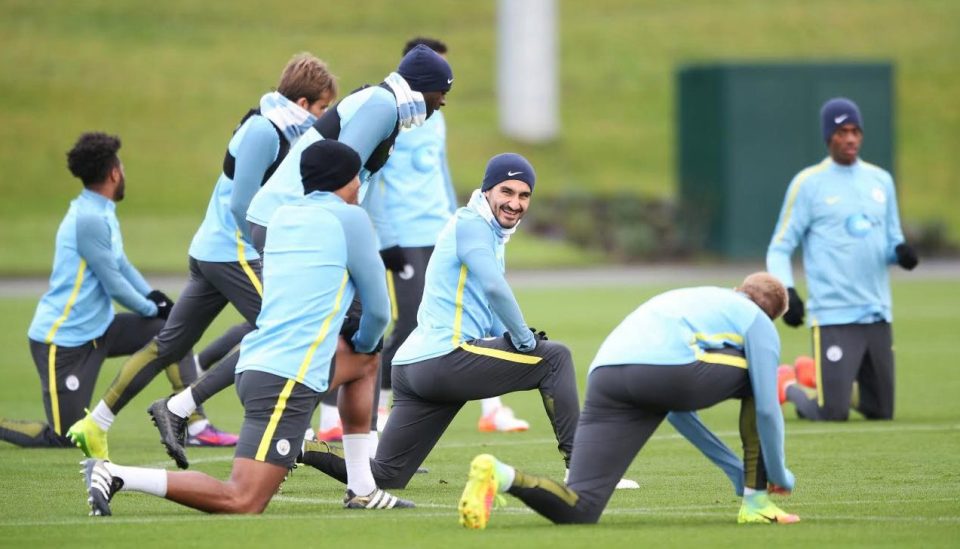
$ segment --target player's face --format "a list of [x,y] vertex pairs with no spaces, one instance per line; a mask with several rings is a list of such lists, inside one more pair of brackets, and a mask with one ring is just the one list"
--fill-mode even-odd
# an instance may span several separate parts
[[485,192],[488,203],[497,221],[501,227],[508,229],[515,227],[521,220],[528,208],[531,197],[531,190],[527,183],[519,180],[506,180]]
[[125,193],[125,176],[122,162],[119,162],[117,166],[113,170],[112,176],[116,182],[116,185],[114,191],[113,201],[116,202],[123,200]]
[[330,90],[325,90],[316,101],[311,103],[305,98],[298,99],[297,104],[318,118],[324,114],[331,104],[335,101],[336,97]]
[[859,153],[863,138],[862,132],[859,127],[851,123],[842,126],[832,135],[828,146],[831,156],[837,163],[847,165],[852,164],[856,159]]
[[333,193],[337,195],[347,203],[355,205],[359,203],[358,202],[360,183],[359,176],[355,176],[348,184],[342,187]]
[[446,105],[445,98],[447,92],[440,91],[422,92],[426,106],[426,117],[429,118],[433,113],[435,111]]

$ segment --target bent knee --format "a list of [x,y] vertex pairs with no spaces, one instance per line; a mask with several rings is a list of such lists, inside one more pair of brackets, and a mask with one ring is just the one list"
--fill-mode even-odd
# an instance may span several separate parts
[[264,497],[254,494],[248,493],[236,493],[231,499],[228,506],[228,512],[234,514],[261,514],[267,508],[272,496]]

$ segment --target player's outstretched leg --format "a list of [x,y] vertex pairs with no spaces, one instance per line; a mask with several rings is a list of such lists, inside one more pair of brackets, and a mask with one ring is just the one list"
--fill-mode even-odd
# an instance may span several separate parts
[[90,516],[108,516],[112,515],[109,504],[113,496],[123,485],[123,481],[110,473],[105,466],[105,460],[92,458],[81,462],[88,497],[87,501],[91,508]]

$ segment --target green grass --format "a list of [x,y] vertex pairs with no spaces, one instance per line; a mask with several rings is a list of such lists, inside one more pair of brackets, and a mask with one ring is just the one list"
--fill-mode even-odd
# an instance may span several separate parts
[[627,191],[663,197],[675,193],[674,73],[679,64],[715,60],[889,60],[895,63],[897,166],[903,216],[907,225],[941,219],[952,239],[960,239],[960,213],[952,206],[960,201],[960,159],[954,152],[960,132],[960,81],[955,52],[960,50],[960,3],[947,0],[854,0],[840,4],[826,0],[797,3],[756,0],[662,2],[625,0],[561,1],[559,29],[562,137],[553,144],[531,147],[511,142],[499,134],[495,84],[495,3],[448,0],[405,4],[401,10],[387,0],[338,5],[312,2],[275,2],[267,9],[252,0],[217,3],[174,0],[150,5],[109,0],[87,2],[0,0],[0,166],[4,166],[0,207],[6,234],[0,271],[44,273],[49,263],[38,260],[33,248],[48,247],[53,230],[40,223],[56,224],[79,185],[64,170],[64,153],[82,130],[103,129],[122,135],[129,187],[121,215],[130,229],[137,218],[153,236],[151,256],[164,271],[181,269],[184,243],[200,223],[230,131],[249,106],[275,82],[284,63],[296,51],[311,50],[328,61],[346,92],[365,82],[378,80],[395,66],[403,42],[414,34],[436,35],[449,42],[457,80],[446,109],[452,172],[461,195],[475,187],[488,157],[509,148],[530,155],[540,175],[539,193],[561,193],[584,188],[605,193]]
[[[536,393],[513,394],[505,400],[533,425],[529,433],[481,435],[474,430],[479,405],[467,405],[426,462],[430,474],[417,476],[403,493],[421,506],[411,512],[351,513],[338,508],[343,487],[312,470],[298,470],[262,517],[210,517],[149,496],[122,493],[113,502],[114,518],[87,518],[76,450],[24,450],[0,444],[0,475],[4,489],[0,498],[0,536],[8,546],[200,546],[209,547],[361,544],[366,547],[427,547],[738,546],[954,546],[960,534],[960,381],[953,362],[956,312],[960,306],[960,281],[896,283],[897,420],[878,424],[856,419],[844,424],[801,423],[787,407],[787,462],[798,478],[797,490],[782,506],[801,515],[802,523],[788,527],[744,527],[734,524],[738,503],[723,476],[665,424],[636,459],[627,475],[641,482],[641,490],[615,494],[599,526],[554,527],[510,497],[508,507],[497,511],[486,532],[464,532],[457,524],[455,507],[471,456],[488,451],[528,471],[560,477],[563,469]],[[529,322],[572,347],[583,387],[586,366],[605,334],[642,300],[668,287],[662,285],[606,288],[517,289]],[[0,367],[0,414],[34,419],[42,415],[37,380],[24,337],[35,303],[33,299],[0,299],[0,344],[6,351]],[[153,384],[120,415],[111,434],[111,457],[121,464],[171,467],[143,410],[149,402],[167,392],[164,379]],[[705,412],[704,419],[732,448],[737,448],[737,405],[730,401]],[[237,430],[242,412],[233,391],[226,391],[209,401],[207,411],[219,426]],[[189,450],[196,469],[224,479],[229,474],[230,450]],[[808,332],[783,328],[784,361],[808,351]],[[97,395],[114,374],[120,362],[112,359],[104,368]],[[210,331],[213,336],[237,318],[228,314]],[[714,280],[728,286],[734,280]]]

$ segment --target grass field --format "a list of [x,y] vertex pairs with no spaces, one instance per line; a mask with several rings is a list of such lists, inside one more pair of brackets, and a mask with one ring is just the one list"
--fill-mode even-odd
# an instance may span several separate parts
[[[905,225],[941,219],[952,239],[960,239],[960,158],[954,153],[960,134],[960,79],[955,52],[960,51],[960,3],[949,0],[873,0],[784,2],[755,0],[665,2],[628,0],[558,1],[561,139],[546,146],[524,146],[507,140],[499,131],[496,98],[496,3],[453,0],[407,3],[400,9],[390,0],[335,5],[329,2],[276,1],[267,9],[253,0],[222,3],[175,0],[147,5],[120,1],[0,0],[0,162],[5,244],[0,250],[0,272],[46,272],[50,261],[35,250],[46,251],[67,203],[80,188],[64,169],[64,154],[81,130],[102,129],[121,134],[129,188],[120,212],[130,249],[150,250],[149,259],[167,271],[180,271],[186,242],[197,228],[219,170],[225,144],[238,119],[275,81],[284,63],[296,51],[311,50],[329,62],[345,91],[382,78],[397,62],[403,42],[415,34],[436,35],[448,41],[456,78],[446,111],[452,174],[461,195],[476,187],[489,156],[507,149],[528,154],[540,174],[538,193],[619,192],[668,197],[675,192],[675,71],[682,63],[720,61],[890,61],[895,65],[896,173]],[[151,235],[137,247],[134,232]]]
[[[665,424],[630,468],[628,476],[641,482],[641,490],[616,493],[599,526],[554,527],[510,497],[508,507],[497,511],[486,532],[463,531],[457,524],[455,507],[471,457],[488,451],[528,471],[561,477],[562,466],[536,394],[514,394],[506,399],[532,426],[530,433],[482,435],[474,431],[479,405],[467,405],[428,460],[429,474],[417,476],[403,493],[420,506],[409,512],[348,512],[338,507],[343,487],[312,470],[298,469],[262,517],[209,517],[155,498],[124,492],[113,501],[114,518],[88,518],[79,467],[79,450],[24,450],[0,443],[0,538],[3,546],[190,547],[358,545],[364,547],[510,547],[733,546],[744,547],[855,546],[956,546],[960,531],[960,379],[955,370],[955,323],[960,305],[960,281],[899,280],[894,287],[898,368],[897,420],[880,424],[856,419],[844,424],[801,423],[787,407],[787,462],[798,478],[797,491],[782,506],[804,520],[791,527],[745,527],[734,524],[738,503],[724,477]],[[586,367],[604,335],[639,303],[667,286],[523,289],[516,292],[530,322],[571,346],[580,371],[581,390]],[[0,343],[6,351],[0,365],[0,416],[41,418],[39,387],[24,336],[35,302],[34,298],[0,300]],[[121,414],[111,433],[111,457],[121,464],[171,467],[145,414],[147,404],[167,391],[164,380],[157,380]],[[730,401],[704,413],[705,420],[732,448],[737,448],[737,405]],[[241,410],[234,393],[227,390],[208,403],[208,412],[220,427],[238,429]],[[230,469],[230,450],[189,450],[195,468],[225,479]],[[781,329],[785,360],[807,351],[807,331]],[[97,395],[117,370],[118,360],[106,364]],[[213,328],[215,333],[237,318],[228,315]],[[735,280],[712,280],[730,286]]]

